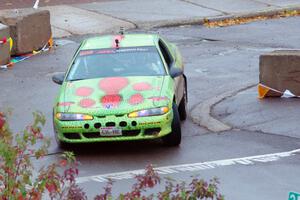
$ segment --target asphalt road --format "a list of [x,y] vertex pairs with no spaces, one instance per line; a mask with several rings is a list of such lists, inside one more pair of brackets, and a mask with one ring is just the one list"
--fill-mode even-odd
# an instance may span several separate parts
[[[300,170],[299,172],[300,156],[297,152],[294,156],[290,151],[300,148],[300,139],[288,135],[267,133],[246,128],[242,130],[237,128],[230,131],[219,133],[212,133],[192,123],[190,117],[183,125],[183,138],[182,145],[178,148],[169,148],[163,147],[156,141],[150,142],[99,144],[79,146],[73,149],[82,164],[80,168],[81,186],[87,189],[89,196],[92,196],[102,188],[104,183],[96,179],[91,180],[90,176],[100,177],[104,174],[143,169],[147,164],[151,163],[158,167],[169,166],[176,166],[178,170],[166,176],[181,180],[190,180],[192,176],[198,175],[208,179],[216,176],[220,178],[221,184],[221,190],[227,199],[233,200],[274,199],[288,199],[288,191],[300,191],[299,185]],[[158,32],[178,45],[183,54],[186,65],[186,74],[188,78],[189,110],[193,109],[196,105],[221,93],[239,88],[243,84],[258,83],[258,57],[261,53],[282,48],[295,49],[300,47],[299,35],[300,34],[299,17],[286,19],[266,21],[231,27],[211,29],[198,26],[186,26],[153,30],[153,32]],[[50,52],[42,54],[15,66],[11,71],[0,71],[0,108],[9,107],[14,108],[14,114],[10,120],[14,130],[19,130],[32,120],[31,111],[40,110],[48,117],[44,132],[47,136],[52,138],[51,155],[46,157],[45,164],[55,160],[62,150],[58,148],[54,140],[51,120],[52,106],[59,87],[50,81],[53,73],[65,71],[74,51],[83,37],[74,37],[56,41],[62,45]],[[127,190],[132,180],[121,178],[116,184],[115,192]],[[212,166],[200,169],[183,168],[181,164],[189,164],[195,166],[208,161],[212,161]],[[242,110],[248,105],[229,101],[230,107],[241,106]],[[253,161],[249,156],[265,155],[266,154],[273,154],[268,156],[259,156]],[[267,121],[272,116],[272,112],[264,116]],[[232,119],[237,122],[241,119],[237,116]],[[278,127],[284,122],[277,120]],[[216,116],[220,112],[216,106]],[[288,104],[275,104],[282,107]],[[286,117],[290,114],[282,111]],[[231,158],[243,158],[234,161]],[[247,98],[257,98],[253,95]],[[295,121],[289,125],[294,126]],[[271,129],[276,129],[275,124]],[[284,151],[284,154],[276,154]],[[249,111],[253,108],[252,103]],[[221,108],[220,113],[224,113]]]

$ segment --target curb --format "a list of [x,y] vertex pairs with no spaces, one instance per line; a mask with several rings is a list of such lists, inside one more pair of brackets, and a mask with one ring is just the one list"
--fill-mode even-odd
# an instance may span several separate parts
[[164,28],[181,26],[190,25],[203,25],[205,21],[205,18],[200,17],[202,18],[198,18],[180,19],[171,21],[167,20],[163,20],[154,22],[152,22],[136,23],[137,27],[136,28],[150,29],[155,28]]
[[193,109],[191,111],[191,118],[194,123],[207,129],[210,131],[215,132],[220,132],[227,131],[232,129],[232,127],[226,124],[215,118],[211,115],[211,111],[213,107],[214,106],[219,103],[228,98],[234,96],[240,92],[248,89],[257,85],[256,83],[254,84],[249,84],[242,87],[236,90],[226,92],[220,95],[214,97],[203,102],[199,104]]
[[264,10],[252,12],[248,12],[240,13],[225,15],[216,16],[199,18],[177,20],[175,21],[165,21],[155,22],[143,25],[142,26],[138,25],[137,28],[149,28],[147,29],[154,28],[163,28],[180,26],[189,25],[204,25],[205,20],[206,21],[213,22],[217,22],[225,20],[234,19],[240,19],[254,17],[262,16],[263,17],[268,17],[279,14],[286,11],[300,11],[300,6],[287,6],[289,7],[285,7],[276,9]]

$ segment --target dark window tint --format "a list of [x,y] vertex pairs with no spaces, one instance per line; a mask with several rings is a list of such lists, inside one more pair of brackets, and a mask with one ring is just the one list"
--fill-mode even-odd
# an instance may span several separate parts
[[166,63],[167,63],[168,67],[170,67],[173,61],[173,60],[168,50],[167,49],[166,45],[160,40],[159,42],[159,46],[164,58]]
[[68,75],[67,80],[76,80],[96,78],[106,77],[127,76],[156,76],[165,75],[165,69],[157,50],[155,47],[138,47],[134,48],[107,49],[91,50],[86,50],[80,51],[75,61],[70,70]]

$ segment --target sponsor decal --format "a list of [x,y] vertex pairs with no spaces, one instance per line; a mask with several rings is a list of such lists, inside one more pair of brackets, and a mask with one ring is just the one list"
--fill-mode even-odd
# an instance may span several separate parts
[[154,125],[161,124],[161,122],[143,122],[139,123],[139,125]]
[[300,200],[300,193],[292,192],[291,193],[290,191],[288,200]]

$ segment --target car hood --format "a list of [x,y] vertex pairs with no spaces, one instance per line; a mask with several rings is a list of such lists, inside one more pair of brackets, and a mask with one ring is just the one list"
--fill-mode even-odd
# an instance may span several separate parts
[[56,103],[57,112],[87,113],[99,116],[112,115],[121,115],[138,110],[164,106],[170,106],[172,102],[174,87],[173,79],[169,76],[159,76],[155,77],[149,76],[145,76],[141,77],[113,77],[97,79],[91,79],[69,82],[65,82],[62,86],[58,99]]

